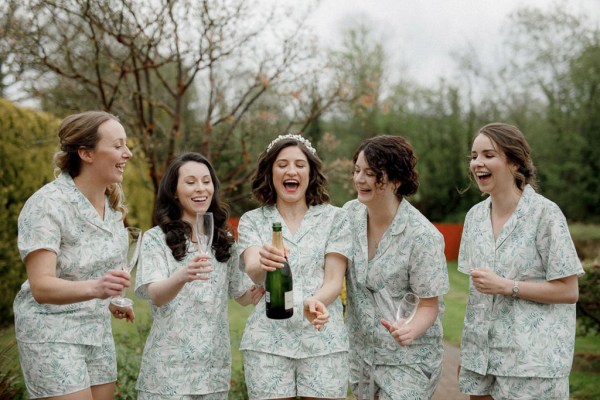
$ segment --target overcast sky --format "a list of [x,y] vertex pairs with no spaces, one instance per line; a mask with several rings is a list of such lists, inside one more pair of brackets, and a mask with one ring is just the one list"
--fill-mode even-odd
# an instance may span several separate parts
[[571,0],[558,2],[551,0],[321,0],[321,4],[313,16],[311,21],[323,42],[334,46],[340,43],[341,31],[359,21],[364,21],[375,28],[376,37],[380,38],[384,44],[392,63],[404,66],[411,77],[424,84],[429,84],[441,77],[451,77],[456,70],[456,64],[452,59],[451,53],[462,50],[471,45],[482,57],[483,62],[490,61],[502,43],[500,36],[502,27],[508,23],[508,15],[516,9],[525,5],[545,9],[551,8],[555,4],[567,7],[577,13],[582,12],[590,16],[597,26],[600,21],[600,0]]

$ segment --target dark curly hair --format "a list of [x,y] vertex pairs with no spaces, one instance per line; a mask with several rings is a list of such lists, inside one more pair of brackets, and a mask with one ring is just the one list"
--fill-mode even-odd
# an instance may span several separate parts
[[234,238],[230,233],[228,221],[230,211],[228,205],[220,200],[219,195],[220,183],[212,165],[205,157],[198,153],[187,152],[180,155],[169,165],[160,183],[155,207],[153,215],[153,223],[161,228],[166,236],[166,242],[176,260],[181,261],[187,252],[186,240],[190,238],[192,233],[192,226],[181,219],[182,213],[180,203],[175,197],[179,175],[179,171],[182,165],[188,162],[196,162],[206,165],[210,173],[214,188],[214,192],[211,203],[207,211],[213,213],[214,223],[214,233],[212,246],[216,259],[221,262],[227,261],[231,255],[231,248],[234,242]]
[[410,196],[417,192],[419,184],[418,177],[418,173],[415,168],[417,163],[417,159],[415,155],[411,144],[404,138],[400,136],[384,135],[380,135],[363,141],[357,150],[353,158],[354,164],[362,151],[368,165],[375,173],[376,179],[376,183],[380,185],[384,183],[384,176],[387,176],[388,182],[396,183],[400,184],[396,190],[395,195],[400,200],[405,196]]
[[508,124],[495,122],[486,125],[478,131],[473,140],[480,134],[485,136],[492,140],[493,144],[497,145],[505,155],[509,163],[515,165],[518,169],[513,173],[515,180],[516,186],[522,191],[527,183],[537,190],[536,169],[532,161],[530,147],[522,132],[516,127]]
[[277,194],[273,184],[273,165],[279,154],[285,147],[296,146],[306,155],[310,167],[308,188],[305,197],[308,206],[313,206],[326,203],[330,200],[327,190],[328,181],[322,170],[322,161],[305,147],[304,144],[292,138],[286,138],[274,143],[270,149],[266,150],[259,156],[257,168],[253,174],[251,186],[254,197],[263,205],[272,205],[276,204]]

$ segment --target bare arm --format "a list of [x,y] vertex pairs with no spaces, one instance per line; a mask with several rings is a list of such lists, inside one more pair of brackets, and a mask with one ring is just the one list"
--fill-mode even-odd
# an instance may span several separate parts
[[167,278],[160,281],[153,282],[148,284],[148,294],[153,304],[160,307],[166,304],[175,298],[186,283],[198,280],[209,280],[208,274],[213,271],[211,267],[211,263],[205,255],[199,255],[192,260],[186,267],[182,268]]
[[325,261],[323,285],[316,292],[313,296],[304,300],[304,315],[308,320],[317,330],[321,330],[327,322],[329,318],[329,313],[326,307],[332,303],[339,295],[342,289],[343,281],[347,265],[347,260],[345,256],[337,253],[328,253],[325,257]]
[[404,346],[410,345],[414,340],[420,336],[435,323],[439,309],[439,302],[438,297],[432,297],[430,298],[421,298],[417,310],[413,319],[407,325],[399,324],[392,324],[388,321],[382,319],[381,322],[383,326],[387,329],[397,342]]
[[256,286],[254,285],[248,289],[243,295],[235,299],[238,304],[245,306],[252,304],[256,305],[260,300],[265,292],[264,288],[261,286]]
[[41,249],[30,253],[25,260],[26,267],[33,297],[39,304],[55,304],[59,305],[76,303],[97,298],[103,299],[120,294],[123,289],[130,286],[130,274],[120,270],[110,270],[102,277],[96,280],[70,281],[56,277],[57,255],[53,252]]
[[[577,302],[579,293],[577,275],[573,275],[566,277],[548,281],[534,282],[520,281],[518,297],[524,299],[540,303],[549,304],[572,304]],[[499,276],[489,269],[475,269],[471,271],[471,275],[475,288],[482,293],[490,294],[511,295],[514,284],[513,280],[505,278]]]
[[347,266],[347,260],[345,256],[337,253],[328,253],[325,257],[324,278],[322,287],[315,292],[313,298],[322,302],[325,306],[329,305],[340,295]]

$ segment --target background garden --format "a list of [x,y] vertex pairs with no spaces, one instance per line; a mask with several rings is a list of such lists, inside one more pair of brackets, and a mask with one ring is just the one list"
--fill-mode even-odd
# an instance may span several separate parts
[[[38,0],[8,1],[0,3],[0,247],[0,398],[19,398],[22,388],[13,347],[12,301],[26,274],[16,247],[16,221],[22,205],[33,192],[53,178],[52,155],[57,148],[56,129],[61,118],[73,112],[98,108],[117,114],[126,127],[134,158],[127,167],[124,185],[129,211],[127,223],[149,229],[156,187],[169,160],[184,150],[198,151],[211,158],[223,183],[223,197],[228,200],[236,217],[255,205],[249,195],[248,179],[258,154],[277,134],[294,130],[310,138],[325,164],[333,203],[339,206],[354,196],[350,182],[351,158],[360,140],[378,134],[400,134],[411,140],[419,159],[420,190],[410,201],[432,221],[461,223],[467,210],[482,198],[474,187],[459,195],[469,184],[466,158],[476,128],[495,120],[518,125],[531,143],[542,194],[556,202],[565,214],[588,273],[580,280],[581,292],[575,364],[571,379],[573,396],[579,399],[600,397],[596,383],[600,373],[600,353],[598,284],[600,227],[600,33],[597,22],[568,10],[563,1],[548,9],[522,8],[511,15],[499,37],[504,62],[490,66],[468,49],[455,52],[460,72],[454,80],[441,79],[428,87],[417,83],[393,63],[371,25],[358,23],[343,33],[344,41],[338,48],[322,48],[304,22],[316,2],[306,1],[291,13],[289,2],[272,2],[257,8],[257,1],[227,0],[197,1],[67,0],[59,2]],[[151,322],[146,303],[138,302],[135,325],[114,324],[119,354],[119,398],[135,398],[133,387],[146,334]],[[452,290],[447,297],[446,338],[455,345],[459,343],[467,282],[450,262]],[[249,308],[230,307],[233,349],[237,348]],[[231,397],[244,396],[240,357],[235,352]]]

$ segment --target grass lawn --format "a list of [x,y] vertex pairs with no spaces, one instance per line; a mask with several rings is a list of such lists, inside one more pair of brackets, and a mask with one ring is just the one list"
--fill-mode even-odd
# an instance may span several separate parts
[[468,296],[469,276],[457,271],[457,262],[448,262],[448,267],[450,286],[450,290],[444,298],[445,306],[445,316],[443,320],[444,338],[454,346],[459,347],[461,338],[462,328],[466,306]]
[[[116,399],[131,399],[136,397],[134,388],[146,336],[151,322],[148,303],[138,298],[130,292],[127,296],[135,300],[136,323],[131,324],[113,320],[113,332],[116,340],[119,365],[119,392]],[[600,389],[597,383],[600,379],[600,336],[576,337],[576,352],[573,370],[570,377],[572,399],[583,400],[600,398]],[[468,276],[458,272],[456,262],[449,262],[448,267],[451,287],[449,293],[445,296],[446,312],[443,323],[445,339],[459,347],[468,289]],[[254,307],[242,307],[230,300],[229,309],[229,316],[231,335],[233,367],[232,376],[232,389],[229,395],[230,400],[244,399],[245,395],[241,354],[238,350],[246,320]],[[18,366],[16,346],[9,349],[6,354],[0,354],[0,371],[6,371],[9,366]],[[14,339],[14,329],[11,327],[0,331],[0,349],[6,348]]]

